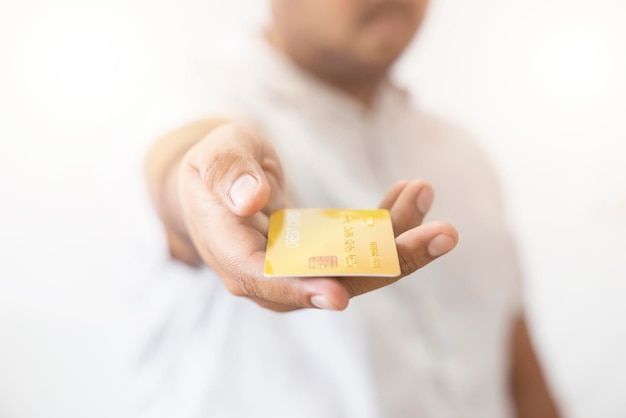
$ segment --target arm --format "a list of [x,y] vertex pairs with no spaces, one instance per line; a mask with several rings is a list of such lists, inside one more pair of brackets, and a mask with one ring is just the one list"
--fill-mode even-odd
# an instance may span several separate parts
[[517,416],[521,418],[556,418],[560,416],[555,403],[551,395],[543,374],[531,340],[528,331],[525,319],[521,317],[516,320],[513,331],[512,342],[512,358],[511,373],[512,393]]
[[221,120],[207,119],[190,124],[160,139],[149,151],[146,161],[146,175],[149,194],[167,232],[170,251],[174,257],[193,265],[205,263],[217,272],[227,288],[233,295],[247,297],[261,306],[277,311],[288,311],[302,308],[345,309],[350,298],[388,285],[413,272],[448,252],[456,245],[458,238],[454,226],[444,222],[430,222],[422,225],[422,221],[432,202],[432,187],[424,181],[404,181],[392,186],[382,200],[381,207],[390,210],[402,272],[398,278],[340,278],[326,277],[304,278],[266,278],[263,274],[268,218],[271,212],[286,205],[282,168],[273,146],[253,129]]

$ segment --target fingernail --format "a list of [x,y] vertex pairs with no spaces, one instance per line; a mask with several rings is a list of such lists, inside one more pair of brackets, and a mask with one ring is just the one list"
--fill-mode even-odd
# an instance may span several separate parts
[[432,239],[429,244],[428,249],[428,253],[433,257],[437,257],[444,254],[453,249],[456,244],[455,240],[449,236],[444,234],[439,234]]
[[256,189],[258,182],[252,175],[248,174],[244,174],[237,179],[232,185],[229,192],[229,196],[232,202],[236,207],[240,207],[245,205],[252,195]]
[[310,300],[312,304],[316,307],[320,309],[327,310],[336,310],[336,309],[329,301],[325,296],[321,295],[314,295],[316,296],[312,296]]
[[434,196],[433,188],[427,187],[420,191],[417,200],[417,207],[422,214],[426,214],[430,208],[433,202]]

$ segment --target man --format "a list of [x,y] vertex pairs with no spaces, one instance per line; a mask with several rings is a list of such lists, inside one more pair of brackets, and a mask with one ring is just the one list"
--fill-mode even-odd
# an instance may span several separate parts
[[[472,140],[449,124],[412,109],[405,93],[391,83],[389,70],[411,41],[424,16],[427,0],[272,0],[272,23],[248,62],[241,62],[231,75],[237,82],[213,93],[214,114],[176,130],[155,143],[147,157],[146,171],[150,195],[166,230],[172,257],[197,267],[206,263],[184,303],[198,308],[158,332],[161,345],[177,337],[177,348],[146,366],[169,368],[168,381],[151,403],[168,396],[173,416],[264,417],[554,417],[558,416],[530,342],[521,307],[514,252],[503,222],[496,182],[487,162]],[[265,278],[262,273],[269,213],[281,207],[372,207],[378,205],[391,211],[403,278]],[[422,222],[427,214],[453,222]]]

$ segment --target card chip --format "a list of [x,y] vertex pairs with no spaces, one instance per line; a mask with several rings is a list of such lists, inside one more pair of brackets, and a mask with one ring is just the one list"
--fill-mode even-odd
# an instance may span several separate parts
[[314,257],[309,257],[309,269],[332,269],[337,267],[337,256],[316,256]]

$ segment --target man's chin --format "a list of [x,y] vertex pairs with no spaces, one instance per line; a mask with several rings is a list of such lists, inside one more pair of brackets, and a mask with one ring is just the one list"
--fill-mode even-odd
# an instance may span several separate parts
[[408,47],[415,33],[406,29],[406,33],[398,34],[395,33],[388,36],[367,36],[363,41],[360,48],[362,57],[373,64],[377,63],[381,65],[392,65],[404,51]]
[[417,29],[416,25],[406,16],[395,13],[373,20],[362,27],[360,35],[363,42],[371,47],[377,49],[384,48],[397,49],[403,49],[412,39]]
[[380,43],[369,48],[361,55],[361,61],[372,67],[378,68],[384,70],[392,66],[405,49],[405,45],[384,44]]

